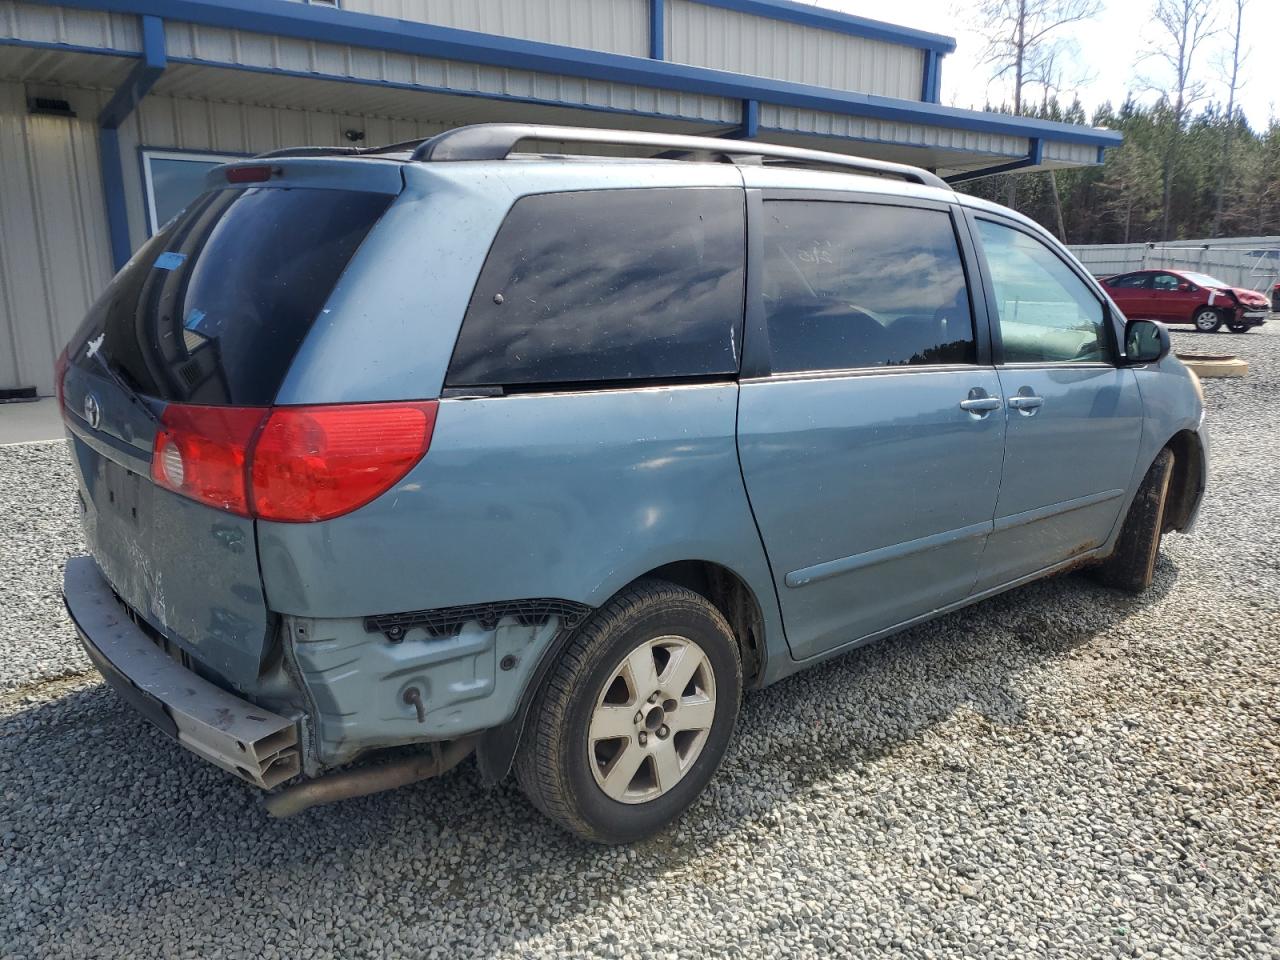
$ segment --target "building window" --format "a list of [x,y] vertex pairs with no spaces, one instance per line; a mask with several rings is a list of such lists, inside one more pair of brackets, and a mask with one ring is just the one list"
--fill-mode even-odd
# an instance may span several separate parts
[[142,161],[149,234],[154,234],[202,192],[205,175],[216,165],[243,158],[237,155],[143,149]]

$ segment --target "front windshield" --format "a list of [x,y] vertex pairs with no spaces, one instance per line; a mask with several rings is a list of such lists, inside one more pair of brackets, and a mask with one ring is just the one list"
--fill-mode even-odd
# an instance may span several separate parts
[[1200,287],[1215,287],[1228,288],[1231,286],[1226,283],[1208,275],[1188,272],[1181,275],[1185,278]]

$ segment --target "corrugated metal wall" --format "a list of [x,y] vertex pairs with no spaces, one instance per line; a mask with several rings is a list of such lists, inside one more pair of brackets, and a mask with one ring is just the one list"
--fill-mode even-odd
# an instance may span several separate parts
[[20,83],[0,82],[0,376],[0,386],[36,386],[43,395],[53,392],[53,362],[63,343],[70,337],[90,303],[111,277],[95,125],[92,121],[102,102],[97,92],[65,93],[80,116],[76,119],[28,115],[25,90]]
[[288,71],[301,74],[400,85],[409,85],[460,93],[517,98],[531,98],[550,103],[652,113],[719,123],[737,123],[741,112],[737,100],[645,88],[629,84],[598,81],[357,48],[172,22],[167,24],[168,54],[174,60]]
[[648,56],[648,0],[342,0],[342,9],[349,11],[384,16],[530,40],[554,43],[614,53],[638,56]]
[[132,15],[114,14],[65,7],[47,6],[9,0],[0,0],[0,35],[38,42],[137,51],[141,49],[141,36],[138,19]]
[[1029,147],[1028,139],[958,129],[896,122],[767,104],[761,104],[760,123],[763,129],[913,145],[1016,157],[1025,156]]
[[666,58],[675,62],[871,94],[915,100],[921,99],[924,53],[919,49],[711,7],[686,0],[668,0],[666,10]]

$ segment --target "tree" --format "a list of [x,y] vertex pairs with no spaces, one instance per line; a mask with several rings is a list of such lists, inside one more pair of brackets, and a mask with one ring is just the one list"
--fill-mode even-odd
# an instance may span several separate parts
[[[976,12],[979,25],[987,40],[980,62],[993,66],[992,80],[1012,78],[1013,112],[1020,116],[1024,111],[1024,91],[1031,82],[1044,84],[1046,106],[1050,95],[1049,84],[1060,78],[1054,67],[1061,49],[1061,41],[1053,35],[1066,25],[1091,18],[1099,12],[1101,0],[981,0]],[[1012,207],[1016,199],[1016,181],[1010,177],[1007,183],[1006,204]]]
[[1215,211],[1210,236],[1219,236],[1221,228],[1229,175],[1232,169],[1232,141],[1235,123],[1235,98],[1240,85],[1239,75],[1242,63],[1247,53],[1241,50],[1243,17],[1248,0],[1235,0],[1234,23],[1231,34],[1231,56],[1227,65],[1228,83],[1228,100],[1223,128],[1223,142],[1215,202]]
[[1152,16],[1160,35],[1147,55],[1163,62],[1171,73],[1167,85],[1158,88],[1170,112],[1162,175],[1162,212],[1160,238],[1164,240],[1172,239],[1170,231],[1173,194],[1173,182],[1186,121],[1190,107],[1204,97],[1204,88],[1194,72],[1196,55],[1205,41],[1215,32],[1213,0],[1157,0]]

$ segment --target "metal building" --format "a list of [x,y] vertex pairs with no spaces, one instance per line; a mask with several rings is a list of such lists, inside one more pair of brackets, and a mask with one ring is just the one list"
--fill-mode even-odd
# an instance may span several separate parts
[[29,385],[50,394],[54,357],[94,297],[139,244],[192,197],[206,169],[223,160],[296,144],[375,144],[426,136],[460,124],[491,120],[524,120],[756,138],[910,162],[955,179],[1014,169],[1034,170],[1095,164],[1121,137],[1109,131],[940,106],[941,67],[953,39],[779,0],[0,0],[0,389]]

